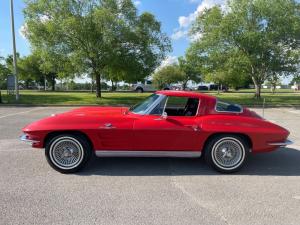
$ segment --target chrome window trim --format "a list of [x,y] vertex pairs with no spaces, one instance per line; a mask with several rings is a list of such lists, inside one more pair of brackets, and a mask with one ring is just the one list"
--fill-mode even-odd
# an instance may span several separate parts
[[161,101],[167,97],[166,95],[158,94],[156,95],[159,95],[159,98],[154,101],[152,105],[150,105],[146,111],[145,110],[144,115],[149,115],[154,108],[159,104],[160,104]]
[[[223,102],[217,99],[215,105],[214,109],[215,109],[216,112],[225,113],[232,113],[239,114],[243,113],[244,110],[242,106],[238,104],[232,104],[236,106],[237,106],[241,109],[240,112],[228,111],[221,111],[217,110],[217,106],[218,102]],[[224,102],[225,103],[229,104],[230,103]]]
[[153,93],[159,96],[148,108],[147,110],[142,113],[138,113],[131,111],[130,112],[137,115],[149,115],[149,114],[160,102],[164,97],[166,97],[165,95]]
[[166,100],[163,112],[165,112],[165,110],[167,103],[169,99],[169,97],[178,97],[185,98],[190,99],[188,98],[198,99],[198,104],[196,114],[193,116],[186,116],[184,115],[180,117],[190,117],[188,118],[197,117],[198,115],[200,106],[201,100],[200,98],[194,97],[177,96],[166,96],[167,98],[167,100]]
[[171,157],[178,158],[197,158],[201,156],[201,151],[154,151],[156,150],[150,151],[136,151],[108,150],[96,150],[95,153],[97,157],[168,157],[173,158]]
[[[147,110],[142,113],[136,113],[131,111],[131,113],[138,115],[150,115],[151,111],[158,105],[166,98],[167,98],[165,103],[164,106],[163,112],[165,112],[165,108],[166,108],[169,97],[172,97],[174,96],[172,96],[165,95],[161,94],[155,94],[160,96],[149,106]],[[196,114],[193,116],[188,116],[190,117],[194,117],[198,116],[199,111],[201,102],[201,99],[199,98],[192,97],[191,98],[199,99],[198,100],[198,105]],[[187,99],[191,97],[175,96],[174,97],[177,97],[187,98]]]

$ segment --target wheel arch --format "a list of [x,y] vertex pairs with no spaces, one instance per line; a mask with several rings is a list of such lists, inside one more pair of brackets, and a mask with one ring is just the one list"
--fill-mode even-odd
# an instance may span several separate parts
[[141,86],[137,86],[135,89],[135,91],[142,90],[140,91],[144,92],[144,88]]
[[211,140],[216,137],[222,135],[233,135],[238,136],[246,140],[247,143],[250,149],[250,152],[253,146],[253,143],[250,137],[246,134],[242,133],[226,132],[216,132],[218,133],[214,133],[208,136],[205,141],[202,149],[202,154],[205,154],[205,150],[207,145],[210,141]]
[[46,144],[54,137],[59,135],[66,134],[75,135],[83,137],[87,140],[90,145],[90,147],[91,147],[93,151],[94,149],[94,145],[89,136],[85,133],[81,131],[73,130],[67,130],[63,131],[56,131],[50,132],[45,136],[43,144],[43,148],[45,148]]

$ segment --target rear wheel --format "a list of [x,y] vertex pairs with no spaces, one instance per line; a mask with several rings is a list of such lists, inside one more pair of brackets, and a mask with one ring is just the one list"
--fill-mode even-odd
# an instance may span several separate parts
[[83,136],[77,135],[64,134],[60,135],[54,137],[46,144],[45,151],[46,158],[51,167],[58,171],[62,173],[73,173],[81,169],[89,159],[91,155],[91,147],[88,141]]
[[216,170],[223,173],[232,173],[238,171],[244,164],[246,160],[249,151],[249,147],[247,141],[243,138],[237,135],[218,135],[210,140],[206,146],[205,151],[205,161]]
[[141,88],[137,88],[136,91],[138,93],[143,93],[145,91]]

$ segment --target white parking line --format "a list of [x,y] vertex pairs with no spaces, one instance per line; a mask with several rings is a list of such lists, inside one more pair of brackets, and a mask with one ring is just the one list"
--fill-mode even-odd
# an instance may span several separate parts
[[42,108],[36,108],[31,110],[25,111],[24,111],[16,113],[9,114],[2,116],[0,116],[0,120],[2,118],[5,118],[11,116],[15,116],[16,115],[28,113],[34,111],[40,110]]
[[296,114],[300,114],[300,110],[289,110],[288,112]]

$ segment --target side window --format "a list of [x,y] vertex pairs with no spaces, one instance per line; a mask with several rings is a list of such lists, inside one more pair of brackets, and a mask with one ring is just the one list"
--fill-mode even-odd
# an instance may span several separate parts
[[232,112],[241,113],[242,111],[242,107],[240,105],[234,104],[229,103],[217,100],[216,107],[216,111],[219,112]]
[[199,103],[199,99],[195,98],[179,97],[177,97],[169,96],[166,105],[165,112],[170,116],[194,116],[196,115]]
[[152,83],[152,81],[148,81],[150,80],[146,81],[147,86],[148,85],[151,85]]

